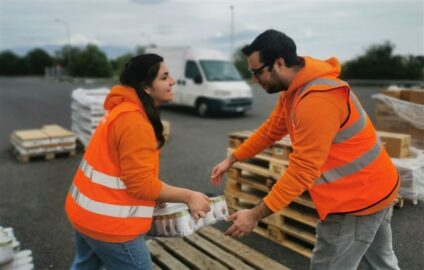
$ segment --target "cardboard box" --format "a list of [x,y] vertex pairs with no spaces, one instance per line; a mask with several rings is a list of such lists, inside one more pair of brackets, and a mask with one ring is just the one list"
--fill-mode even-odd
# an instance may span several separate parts
[[390,156],[390,157],[397,158],[406,158],[409,154],[409,149],[411,145],[411,136],[408,134],[397,133],[381,131],[378,131],[377,133],[385,145],[385,147]]
[[401,97],[401,99],[407,101],[415,103],[424,105],[424,89],[410,89],[406,90],[402,90]]
[[392,97],[396,98],[401,99],[402,91],[401,89],[397,90],[389,90],[391,91],[387,90],[380,93],[391,97]]

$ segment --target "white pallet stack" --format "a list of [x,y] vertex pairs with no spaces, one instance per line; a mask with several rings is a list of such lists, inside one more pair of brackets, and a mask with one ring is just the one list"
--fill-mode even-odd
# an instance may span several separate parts
[[[108,88],[88,89],[78,88],[72,92],[72,100],[71,107],[72,111],[71,116],[72,123],[71,130],[76,133],[77,137],[86,148],[98,124],[101,120],[105,112],[103,106],[105,99],[110,90]],[[170,135],[170,121],[162,120],[164,126],[164,130],[163,132],[166,140],[168,140]]]
[[16,239],[14,235],[13,228],[4,228],[0,226],[0,230],[13,240],[11,244],[13,249],[13,258],[9,261],[0,264],[0,270],[31,270],[35,269],[33,263],[32,250],[20,250],[20,242]]
[[94,131],[97,125],[103,117],[105,110],[104,112],[103,104],[106,97],[110,90],[108,88],[88,89],[78,88],[71,93],[72,100],[71,107],[72,111],[71,116],[72,123],[71,128],[77,135],[78,138],[85,147],[87,146]]

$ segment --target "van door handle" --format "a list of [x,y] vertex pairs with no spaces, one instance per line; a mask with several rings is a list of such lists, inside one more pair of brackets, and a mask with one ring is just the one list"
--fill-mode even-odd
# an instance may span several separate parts
[[185,83],[185,80],[182,80],[178,79],[177,82],[178,85],[185,85],[186,81]]

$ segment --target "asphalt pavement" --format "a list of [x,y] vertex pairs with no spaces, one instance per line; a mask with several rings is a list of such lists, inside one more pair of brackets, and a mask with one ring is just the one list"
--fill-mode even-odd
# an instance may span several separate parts
[[[58,124],[70,129],[71,119],[71,91],[79,87],[90,88],[101,86],[109,87],[110,83],[97,83],[92,81],[76,83],[52,81],[37,77],[15,78],[0,77],[0,226],[14,228],[15,235],[21,243],[22,248],[32,250],[36,269],[68,269],[74,254],[73,231],[67,220],[63,209],[65,197],[82,155],[81,149],[75,157],[61,158],[47,161],[37,160],[24,164],[18,162],[10,150],[9,136],[14,130],[37,128],[47,124]],[[161,152],[160,177],[170,184],[187,187],[210,194],[223,194],[223,187],[214,187],[209,182],[209,174],[214,165],[225,157],[228,143],[228,134],[235,131],[255,129],[264,121],[274,106],[277,96],[264,93],[261,89],[254,87],[254,99],[253,110],[243,117],[229,116],[217,116],[210,118],[200,118],[189,108],[172,106],[162,110],[162,118],[171,122],[171,132],[170,139]],[[424,269],[424,203],[420,202],[417,206],[407,202],[403,208],[395,210],[392,222],[394,248],[402,269]],[[283,264],[293,269],[308,269],[309,263],[308,259],[255,234],[251,234],[240,240],[244,243]],[[369,97],[379,91],[379,87],[352,87],[373,119],[375,101]],[[218,224],[218,228],[225,229],[229,224]]]

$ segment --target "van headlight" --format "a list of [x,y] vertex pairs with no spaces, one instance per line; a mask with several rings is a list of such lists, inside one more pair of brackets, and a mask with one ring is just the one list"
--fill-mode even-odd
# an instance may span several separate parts
[[227,97],[231,95],[231,92],[227,90],[215,90],[214,93],[215,96],[222,97]]

